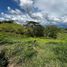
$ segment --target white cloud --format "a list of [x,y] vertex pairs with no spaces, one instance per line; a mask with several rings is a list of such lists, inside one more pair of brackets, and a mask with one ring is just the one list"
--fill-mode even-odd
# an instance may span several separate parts
[[[33,12],[34,8],[34,4],[35,0],[19,0],[19,1],[18,3],[21,9],[24,9],[26,13],[30,14],[29,15]],[[17,2],[18,0],[16,0]]]
[[11,10],[11,9],[8,5],[7,10]]
[[8,13],[13,14],[22,14],[22,12],[18,9],[14,9],[16,10],[10,9],[12,8],[8,6],[7,9],[8,9]]
[[66,10],[67,12],[67,0],[38,0],[35,4],[39,9],[44,10],[44,11],[49,13],[51,14],[55,13],[53,14],[62,15],[67,14]]
[[[67,23],[67,16],[65,18],[64,16],[67,15],[67,4],[67,0],[13,0],[16,1],[18,3],[22,10],[23,9],[27,12],[25,14],[20,10],[19,9],[15,9],[15,10],[9,7],[10,6],[7,7],[8,11],[8,14],[1,13],[1,17],[3,18],[0,18],[0,19],[5,20],[3,19],[8,19],[15,20],[20,22],[21,20],[21,22],[24,21],[32,20],[40,22],[45,24],[54,23],[54,24],[64,22],[62,23]],[[35,11],[34,13],[33,11],[34,8],[33,7],[38,7],[38,9],[42,10],[37,12]],[[63,19],[62,17],[63,16]]]
[[33,20],[28,14],[23,14],[23,12],[22,12],[18,9],[16,9],[14,10],[9,7],[7,7],[8,11],[8,15],[7,13],[3,13],[3,11],[0,15],[0,20],[12,20],[20,22],[18,23],[22,22],[23,24],[24,21]]
[[20,6],[30,6],[34,3],[33,2],[32,0],[20,0]]

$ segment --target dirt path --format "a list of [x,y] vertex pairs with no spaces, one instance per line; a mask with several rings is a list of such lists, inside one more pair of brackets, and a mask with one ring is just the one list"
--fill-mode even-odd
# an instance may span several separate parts
[[16,65],[14,64],[10,64],[6,67],[14,67]]

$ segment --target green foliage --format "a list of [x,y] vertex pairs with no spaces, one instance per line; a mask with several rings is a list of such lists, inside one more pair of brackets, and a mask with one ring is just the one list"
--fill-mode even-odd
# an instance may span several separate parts
[[[5,48],[6,56],[8,56],[8,58],[15,58],[14,59],[15,63],[17,64],[21,63],[25,63],[30,60],[31,62],[31,59],[37,55],[37,52],[34,48],[32,44],[33,43],[28,43],[30,44],[23,42],[25,43],[13,45],[12,46],[8,46],[8,48]],[[13,59],[12,60],[11,62],[13,62]]]
[[37,22],[29,21],[26,25],[26,30],[27,28],[26,32],[26,36],[27,35],[34,37],[39,37],[44,36],[44,30],[43,26],[42,26],[38,23]]
[[7,67],[8,63],[8,58],[4,56],[6,55],[5,54],[2,50],[0,53],[0,67]]
[[59,27],[52,25],[48,25],[50,26],[46,26],[45,29],[45,35],[46,37],[55,38],[56,40],[58,32],[60,32],[60,28],[57,28]]
[[[43,32],[44,28],[41,27],[42,29],[42,31],[38,29],[40,29],[40,28],[39,24],[34,22],[33,21],[33,25],[31,27],[31,23],[30,21],[29,25],[27,24],[26,29],[25,26],[22,26],[15,23],[1,23],[0,26],[0,52],[1,50],[0,57],[0,67],[6,67],[2,65],[4,65],[8,63],[8,64],[12,66],[12,65],[16,65],[12,67],[67,67],[67,35],[65,31],[63,32],[58,33],[58,29],[54,27],[51,27],[53,26],[47,28],[47,26],[44,34],[46,34],[46,36],[50,37],[49,39],[44,38],[46,37],[40,37],[41,35],[41,31],[42,33]],[[28,37],[25,35],[20,35],[23,34],[27,33],[30,32],[32,37]],[[58,34],[58,36],[57,34],[58,38],[54,39],[53,38],[56,38],[54,37],[55,35],[52,36],[53,33]],[[47,32],[52,32],[51,35]],[[36,31],[34,32],[36,33],[32,33],[32,32]],[[35,34],[37,33],[38,35]],[[28,28],[27,26],[28,26],[29,26]],[[28,33],[27,35],[29,35]],[[51,40],[50,38],[52,38]],[[32,30],[33,28],[33,31]],[[35,30],[36,29],[38,30]],[[36,37],[33,37],[34,36]]]
[[14,21],[12,20],[8,21],[0,21],[0,24],[7,23],[14,23]]
[[11,33],[20,34],[27,36],[34,37],[43,37],[44,36],[50,38],[55,38],[56,39],[57,38],[57,34],[61,31],[62,31],[66,32],[67,31],[63,29],[63,30],[59,28],[58,27],[53,25],[47,26],[45,28],[37,22],[31,21],[28,22],[25,26],[23,25],[18,24],[14,23],[10,23],[13,21],[7,22],[6,21],[0,24],[0,31],[3,32],[7,32]]
[[[11,32],[11,34],[5,33],[4,34],[0,32],[0,39],[2,37],[1,41],[2,40],[6,38],[7,38],[7,43],[6,42],[2,44],[4,45],[3,47],[5,48],[2,48],[5,53],[5,57],[7,58],[8,56],[9,62],[10,60],[9,64],[12,63],[12,64],[16,64],[16,66],[17,67],[17,65],[20,65],[22,67],[35,67],[33,66],[38,67],[45,67],[43,66],[48,67],[48,66],[51,67],[62,67],[62,66],[66,67],[67,64],[66,63],[67,59],[64,58],[67,58],[66,56],[67,52],[66,54],[67,49],[65,48],[67,48],[66,44],[64,44],[66,39],[61,40],[55,39],[57,40],[51,39],[37,38],[24,37],[20,35],[19,37],[18,33],[16,36],[16,34],[12,34]],[[11,41],[13,43],[8,43]],[[37,46],[35,46],[33,45],[37,44]],[[33,41],[36,40],[35,42]],[[7,45],[5,45],[6,43]]]

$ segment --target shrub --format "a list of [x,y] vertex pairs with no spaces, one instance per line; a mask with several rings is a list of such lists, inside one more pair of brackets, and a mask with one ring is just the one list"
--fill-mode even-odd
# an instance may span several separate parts
[[50,26],[46,26],[45,29],[45,35],[46,37],[55,38],[56,40],[58,32],[60,32],[60,29],[58,27],[53,25],[48,25]]
[[26,27],[26,31],[25,34],[29,36],[35,37],[39,37],[44,36],[44,30],[43,26],[41,26],[38,22],[30,21],[24,26]]
[[5,52],[1,51],[0,56],[0,67],[7,67],[8,63],[8,59],[5,55]]

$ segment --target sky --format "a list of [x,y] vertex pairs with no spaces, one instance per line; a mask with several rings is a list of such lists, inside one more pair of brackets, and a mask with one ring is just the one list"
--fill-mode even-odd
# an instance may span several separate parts
[[36,21],[41,23],[42,24],[52,24],[50,23],[57,24],[61,24],[62,23],[67,24],[67,0],[0,0],[0,21],[7,20],[14,20],[20,23],[22,23],[26,21]]

